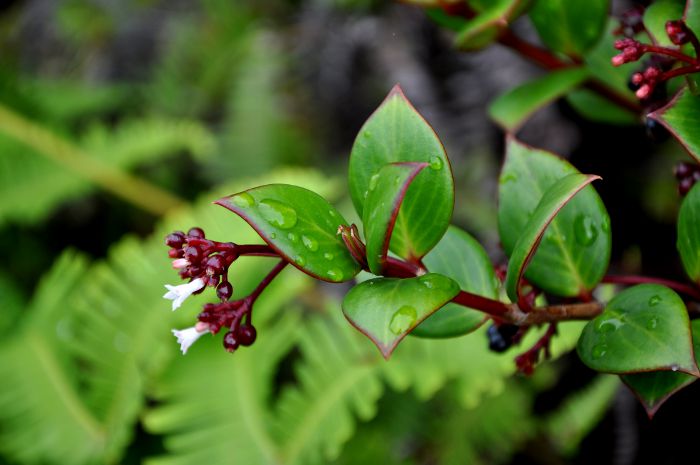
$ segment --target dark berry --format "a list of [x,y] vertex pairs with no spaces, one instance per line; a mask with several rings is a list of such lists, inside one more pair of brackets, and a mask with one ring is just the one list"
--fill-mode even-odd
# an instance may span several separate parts
[[674,167],[674,174],[677,179],[680,180],[688,177],[695,172],[697,172],[696,165],[686,162],[682,162]]
[[216,254],[207,259],[206,263],[207,269],[207,274],[212,275],[219,275],[223,272],[224,268],[224,260],[222,256],[218,254]]
[[167,235],[165,239],[165,244],[170,247],[176,249],[181,249],[185,241],[185,237],[184,234],[178,234],[177,232]]
[[233,288],[229,281],[222,281],[218,286],[216,290],[217,295],[222,301],[226,301],[230,299],[233,293]]
[[211,287],[217,287],[219,283],[219,276],[208,276],[210,277],[206,278],[206,286]]
[[197,227],[192,227],[188,232],[188,236],[195,238],[205,239],[205,234],[204,232],[201,228]]
[[655,120],[648,117],[645,122],[645,127],[647,135],[651,139],[657,142],[661,142],[667,139],[669,135],[668,131],[662,124]]
[[175,259],[176,258],[182,258],[184,255],[184,251],[181,249],[170,249],[168,252],[168,256],[171,258]]
[[224,335],[223,344],[225,349],[229,352],[233,352],[238,348],[240,344],[235,333],[233,331],[229,331]]
[[488,328],[487,333],[489,341],[489,347],[492,351],[499,352],[503,352],[510,348],[513,343],[513,339],[519,329],[516,325],[496,325],[494,324]]
[[694,185],[695,181],[692,177],[688,177],[681,180],[678,185],[678,191],[681,196],[685,196],[691,189]]
[[238,334],[238,340],[241,346],[249,346],[254,343],[256,338],[257,334],[255,327],[249,324],[244,324],[239,327]]
[[665,27],[666,32],[668,36],[672,43],[676,45],[683,45],[689,42],[690,38],[690,33],[685,23],[681,20],[672,20],[666,22]]
[[191,246],[186,248],[184,254],[184,258],[188,260],[191,263],[198,263],[201,258],[202,254],[199,248]]

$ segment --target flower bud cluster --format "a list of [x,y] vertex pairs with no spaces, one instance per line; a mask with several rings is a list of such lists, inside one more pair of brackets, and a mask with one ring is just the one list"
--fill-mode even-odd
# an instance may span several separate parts
[[643,44],[642,44],[636,40],[629,38],[617,39],[614,44],[615,49],[622,51],[611,59],[613,66],[620,66],[626,63],[634,62],[640,59],[645,52]]
[[223,345],[227,351],[232,352],[240,346],[249,346],[256,340],[256,329],[249,321],[242,323],[243,315],[249,315],[251,305],[248,299],[242,299],[234,301],[215,304],[206,304],[198,317],[199,322],[207,325],[208,329],[212,334],[217,334],[223,327],[230,329],[224,336]]
[[695,163],[681,162],[674,169],[674,174],[678,182],[678,191],[681,196],[685,196],[700,178],[700,165]]
[[179,274],[182,279],[201,279],[204,284],[202,288],[194,293],[200,293],[206,287],[216,287],[218,297],[223,301],[227,301],[232,296],[233,288],[228,279],[228,269],[231,264],[238,256],[235,244],[218,242],[206,239],[204,231],[200,228],[191,228],[186,235],[183,231],[177,231],[166,236],[165,243],[170,249],[168,253],[173,260],[173,267],[179,270]]

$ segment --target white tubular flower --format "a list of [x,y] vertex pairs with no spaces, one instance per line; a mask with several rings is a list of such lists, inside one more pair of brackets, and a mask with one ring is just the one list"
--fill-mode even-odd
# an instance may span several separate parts
[[189,261],[183,258],[179,258],[172,261],[172,267],[175,269],[181,269],[186,267],[190,265]]
[[189,283],[176,286],[168,285],[164,285],[168,291],[162,296],[165,298],[173,301],[172,306],[173,311],[180,307],[184,300],[193,293],[201,289],[205,286],[205,282],[200,278],[198,278]]
[[196,326],[184,329],[185,330],[177,330],[173,329],[171,332],[176,337],[181,348],[182,354],[185,355],[190,346],[200,338],[204,334],[209,331],[209,324],[199,322]]

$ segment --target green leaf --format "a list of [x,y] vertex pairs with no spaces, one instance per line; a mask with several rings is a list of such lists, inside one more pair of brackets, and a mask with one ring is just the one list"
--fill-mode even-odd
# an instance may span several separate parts
[[369,190],[371,178],[386,164],[394,162],[427,162],[430,168],[422,171],[415,179],[406,195],[397,218],[390,246],[391,251],[404,258],[421,258],[439,241],[450,223],[454,202],[454,185],[450,164],[443,146],[432,129],[405,97],[400,88],[395,86],[382,104],[367,121],[359,132],[352,149],[349,167],[349,185],[353,203],[360,217],[364,217],[364,207]]
[[696,35],[700,34],[700,0],[686,0],[685,11],[684,9],[683,19],[685,20],[686,24]]
[[553,51],[575,56],[580,56],[596,44],[604,31],[610,9],[610,0],[536,0],[529,14],[531,19],[543,42]]
[[[664,402],[680,390],[696,381],[696,377],[684,373],[669,371],[654,371],[654,372],[630,374],[621,376],[622,381],[631,389],[643,405],[651,419]],[[700,354],[700,320],[694,320],[690,322],[696,363]]]
[[459,293],[459,285],[450,278],[434,273],[430,273],[419,277],[406,279],[380,278],[369,280],[355,286],[345,297],[342,305],[344,314],[351,324],[372,340],[385,358],[389,357],[397,345],[412,329]]
[[509,23],[517,17],[527,2],[522,0],[495,0],[495,2],[490,2],[475,18],[471,19],[459,33],[456,39],[457,47],[463,50],[478,50],[488,45],[494,41],[502,30],[508,27]]
[[322,197],[312,191],[296,186],[281,184],[271,184],[251,189],[220,199],[216,203],[234,212],[250,224],[267,243],[298,269],[318,279],[331,282],[340,282],[352,279],[360,270],[360,265],[354,260],[337,232],[338,226],[348,224],[334,207]]
[[[602,201],[594,189],[590,186],[585,188],[561,210],[548,228],[543,239],[525,272],[525,277],[536,286],[552,294],[573,297],[594,288],[607,270],[611,249],[610,221]],[[510,137],[507,142],[505,163],[499,181],[499,202],[498,219],[501,244],[509,257],[544,193],[561,177],[579,172],[567,162],[550,153],[527,146]]]
[[[385,265],[390,241],[395,225],[398,213],[409,187],[415,178],[428,164],[422,163],[401,162],[388,164],[370,179],[369,193],[365,205],[363,222],[367,252],[367,261],[371,272],[377,275],[381,275]],[[414,232],[410,229],[403,229],[402,233]]]
[[665,27],[666,22],[670,20],[677,20],[683,18],[685,0],[656,0],[646,8],[643,19],[645,28],[659,45],[666,46],[675,47],[666,34]]
[[693,95],[687,88],[683,88],[667,105],[647,115],[647,117],[658,121],[666,127],[671,133],[682,145],[695,160],[700,162],[700,134],[697,130],[700,125],[700,98]]
[[678,233],[677,246],[685,270],[689,277],[696,283],[700,283],[700,228],[697,226],[700,225],[700,187],[696,184],[683,200],[678,216],[677,235]]
[[489,108],[489,113],[492,119],[506,130],[512,132],[518,129],[533,113],[559,98],[586,80],[589,72],[583,68],[573,68],[553,72],[541,78],[533,80],[510,90],[493,101]]
[[[525,268],[534,255],[547,228],[560,210],[573,199],[576,194],[593,181],[601,178],[595,175],[587,175],[576,173],[564,177],[560,179],[547,189],[526,225],[514,247],[509,259],[506,280],[506,289],[509,297],[514,302],[519,299],[519,284]],[[556,280],[556,277],[552,276],[551,280]]]
[[[424,257],[423,262],[429,272],[439,273],[452,279],[457,282],[462,290],[493,299],[498,299],[498,281],[492,264],[483,247],[468,233],[454,226],[450,226],[443,238],[433,250]],[[451,303],[448,303],[430,316],[410,333],[415,336],[437,338],[459,336],[470,332],[478,328],[487,319],[482,312]]]
[[673,291],[667,287],[655,284],[641,284],[625,290],[619,294],[608,303],[602,314],[587,324],[578,343],[578,353],[583,362],[591,368],[597,371],[622,374],[663,370],[680,371],[700,377],[694,355],[688,314],[682,299]]
[[630,125],[639,124],[639,116],[632,112],[612,103],[607,99],[596,93],[587,89],[577,89],[567,95],[566,100],[573,108],[577,112],[582,116],[592,121],[608,124],[621,125]]

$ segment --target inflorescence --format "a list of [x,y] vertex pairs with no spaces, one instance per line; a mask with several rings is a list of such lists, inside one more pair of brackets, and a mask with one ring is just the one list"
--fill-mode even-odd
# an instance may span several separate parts
[[[217,296],[221,302],[205,304],[203,310],[198,316],[198,321],[195,326],[182,330],[172,330],[173,334],[178,338],[183,355],[198,338],[207,333],[216,334],[224,328],[228,329],[224,336],[223,343],[226,350],[232,352],[240,346],[249,346],[256,340],[256,330],[252,323],[252,306],[261,289],[257,289],[250,295],[242,299],[230,301],[234,290],[228,278],[229,266],[241,255],[269,255],[265,246],[240,246],[230,242],[224,243],[206,239],[204,231],[200,228],[191,228],[187,234],[179,230],[165,237],[165,243],[169,248],[169,257],[173,259],[173,268],[177,269],[181,278],[189,282],[178,286],[166,285],[168,291],[163,297],[173,301],[171,309],[176,310],[188,296],[202,292],[208,287],[215,288]],[[277,273],[283,264],[272,270]]]

